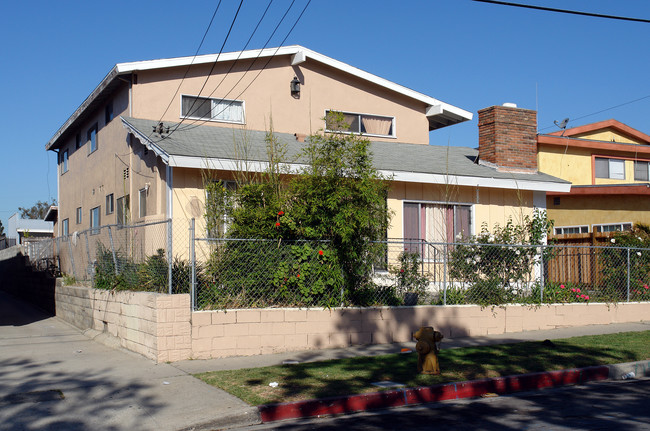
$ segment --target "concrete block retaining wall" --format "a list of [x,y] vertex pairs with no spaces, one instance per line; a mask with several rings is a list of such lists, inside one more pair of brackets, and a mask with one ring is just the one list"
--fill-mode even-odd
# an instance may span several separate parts
[[59,282],[56,288],[56,315],[81,329],[93,329],[106,332],[118,338],[122,346],[159,362],[241,356],[380,343],[405,342],[411,340],[411,334],[421,326],[433,326],[447,337],[478,336],[564,327],[643,321],[650,317],[650,303],[593,304],[556,304],[539,306],[513,305],[483,308],[476,306],[433,306],[320,309],[252,309],[191,312],[189,294],[170,295],[142,292],[114,292],[74,286],[63,286]]
[[63,286],[59,281],[55,291],[56,315],[65,321],[83,330],[92,329],[109,334],[118,338],[122,346],[159,362],[183,360],[191,357],[191,315],[189,295],[169,295],[145,292],[111,291],[75,286]]
[[192,357],[198,359],[264,354],[291,351],[343,347],[359,344],[406,342],[411,340],[411,334],[421,326],[433,326],[447,337],[475,336],[598,324],[637,322],[648,319],[650,315],[650,303],[622,303],[618,304],[556,304],[537,307],[522,305],[510,305],[502,307],[456,306],[433,306],[321,309],[273,309],[251,310],[203,311],[192,312]]

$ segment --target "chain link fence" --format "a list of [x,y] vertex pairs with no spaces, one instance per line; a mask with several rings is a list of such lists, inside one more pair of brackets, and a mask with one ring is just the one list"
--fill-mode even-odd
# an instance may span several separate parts
[[450,243],[433,243],[418,241],[387,241],[376,244],[381,251],[373,260],[367,286],[358,286],[353,293],[345,285],[345,275],[338,264],[334,248],[327,242],[220,239],[196,238],[192,243],[201,245],[203,257],[193,259],[192,295],[194,309],[228,308],[333,306],[408,305],[428,304],[441,305],[470,304],[487,306],[514,303],[523,304],[650,301],[650,249],[596,246],[524,245]]
[[[106,289],[151,291],[165,293],[188,293],[190,289],[189,261],[174,257],[174,244],[182,242],[174,240],[172,219],[154,222],[129,225],[106,225],[35,243],[26,250],[32,264],[39,267],[55,265],[57,272],[64,276],[64,281],[70,283],[78,282],[98,288]],[[187,256],[188,243],[183,243],[179,254]]]
[[512,303],[528,304],[645,301],[650,300],[650,249],[608,246],[474,244],[392,240],[375,243],[375,252],[361,260],[359,268],[369,268],[365,284],[350,288],[333,245],[326,241],[287,241],[201,238],[196,236],[196,229],[185,221],[164,220],[145,224],[103,226],[32,244],[27,251],[31,261],[54,273],[61,273],[68,282],[80,282],[97,288],[151,291],[166,293],[191,293],[193,309],[220,309],[229,308],[373,306],[477,304],[485,306]]

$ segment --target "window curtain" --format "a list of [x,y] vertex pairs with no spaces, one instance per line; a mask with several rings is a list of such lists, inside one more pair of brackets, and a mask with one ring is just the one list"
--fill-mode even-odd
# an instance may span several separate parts
[[362,123],[365,129],[365,132],[369,134],[384,135],[390,135],[391,128],[392,124],[392,119],[390,118],[374,116],[364,115],[362,117]]
[[213,101],[213,105],[212,118],[219,120],[237,122],[243,122],[242,107],[241,102],[230,101],[226,101],[222,100],[220,101]]

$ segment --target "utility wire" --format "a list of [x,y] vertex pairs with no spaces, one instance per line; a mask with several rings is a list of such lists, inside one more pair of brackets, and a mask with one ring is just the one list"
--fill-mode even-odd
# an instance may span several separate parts
[[[244,47],[239,53],[236,59],[232,63],[230,67],[223,76],[221,80],[207,97],[209,98],[213,95],[233,69],[241,57],[259,28],[274,0],[271,0],[268,4],[263,14],[259,20],[255,28],[251,34]],[[196,113],[199,108],[206,102],[205,101],[195,110],[188,113],[184,116],[189,117]],[[285,14],[280,22],[281,23],[288,12],[291,8],[295,0],[293,1],[285,13]],[[277,25],[271,36],[272,37],[278,27]],[[266,48],[270,38],[269,39],[262,49]],[[250,69],[250,66],[249,69],[244,72],[244,76]],[[230,93],[231,89],[226,95],[226,96]],[[260,57],[258,56],[253,62]],[[181,127],[181,131],[182,130],[185,126]]]
[[493,0],[473,0],[471,1],[500,5],[509,6],[532,9],[545,11],[562,13],[586,16],[610,19],[628,21],[647,23],[650,23],[650,19],[646,19],[629,17],[618,16],[585,12],[538,6],[516,3]]
[[[241,0],[235,15],[232,21],[226,36],[218,54],[208,74],[205,79],[203,84],[196,98],[188,110],[191,112],[195,104],[201,94],[207,83],[218,62],[219,56],[221,55],[230,35],[235,23],[242,6],[244,0]],[[183,122],[184,118],[182,118],[180,122],[176,124],[173,130],[169,135],[171,135]]]
[[[595,115],[614,109],[634,103],[642,100],[650,98],[650,95],[646,95],[646,96],[626,102],[607,108],[585,115],[575,118],[571,119],[571,121],[576,121]],[[538,130],[541,131],[546,130],[555,126],[549,126]]]
[[[303,9],[291,28],[273,54],[270,56],[266,62],[251,81],[236,97],[237,100],[253,83],[260,75],[265,69],[273,59],[279,50],[284,44],[293,31],[303,15],[310,4],[312,0],[309,0]],[[206,119],[201,121],[196,124],[188,124],[180,130],[187,130],[198,127],[211,119]],[[235,88],[235,86],[243,79],[243,75],[240,79],[233,87],[230,91]],[[221,111],[222,112],[229,107],[232,102]],[[254,62],[253,62],[247,71],[251,68]],[[195,123],[197,122],[195,119]]]
[[[161,116],[158,122],[159,123],[168,111],[176,97],[179,91],[184,80],[187,76],[189,72],[191,67],[195,60],[204,42],[211,27],[220,7],[222,0],[219,0],[218,4],[214,11],[210,21],[205,31],[201,41],[198,47],[179,84],[167,107]],[[151,137],[153,131],[147,136]]]

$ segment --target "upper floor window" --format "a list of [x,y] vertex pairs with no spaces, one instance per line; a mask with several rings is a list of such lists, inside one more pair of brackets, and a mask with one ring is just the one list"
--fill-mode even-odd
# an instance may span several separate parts
[[79,149],[81,146],[82,145],[81,136],[78,132],[76,135],[75,141],[76,145],[76,149]]
[[187,118],[227,122],[233,123],[244,124],[245,120],[244,111],[244,102],[235,100],[206,98],[202,97],[187,96],[183,95],[182,99],[181,116]]
[[63,236],[67,236],[69,233],[69,219],[67,218],[62,221],[62,234]]
[[649,173],[650,171],[650,162],[644,161],[634,161],[634,180],[639,181],[648,181],[650,177]]
[[61,154],[61,174],[66,173],[68,170],[68,151],[66,148]]
[[106,195],[105,205],[106,209],[106,214],[108,215],[113,213],[114,211],[114,197],[113,193],[110,193],[112,194]]
[[77,207],[76,212],[76,224],[78,224],[82,223],[82,207]]
[[98,142],[97,138],[98,126],[99,125],[95,124],[88,130],[87,135],[87,140],[89,143],[89,154],[97,150]]
[[105,108],[105,124],[108,124],[114,117],[113,105],[112,101],[108,103]]
[[395,137],[395,118],[391,117],[365,114],[331,111],[326,111],[326,130],[334,132],[345,132],[369,135],[383,137]]
[[621,179],[625,179],[625,160],[619,159],[600,158],[596,157],[595,160],[595,177],[598,178]]

